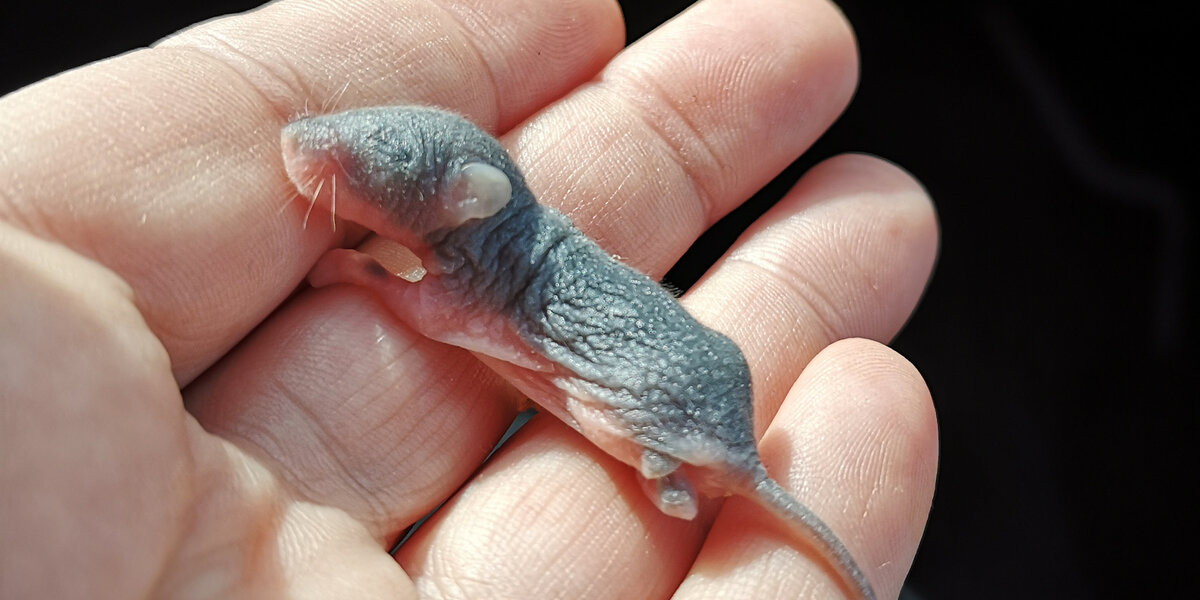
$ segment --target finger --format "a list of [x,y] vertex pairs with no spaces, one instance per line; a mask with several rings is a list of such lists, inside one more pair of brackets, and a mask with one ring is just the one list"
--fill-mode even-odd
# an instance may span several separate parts
[[[869,157],[849,156],[827,162],[812,171],[742,239],[704,282],[683,299],[689,308],[747,348],[758,402],[775,407],[781,399],[762,398],[778,391],[783,377],[797,377],[817,349],[806,346],[805,335],[834,335],[861,330],[886,337],[902,323],[901,309],[910,310],[930,270],[937,238],[931,206],[917,183],[894,167]],[[645,584],[636,597],[667,597],[694,557],[703,525],[664,517],[641,493],[632,470],[592,448],[563,425],[547,424],[512,443],[502,461],[491,464],[397,556],[420,590],[434,596],[457,580],[466,580],[499,585],[513,596],[629,597],[632,586]],[[805,290],[833,301],[835,308],[846,311],[837,328],[825,329],[818,315],[811,312]],[[509,521],[490,518],[492,506],[506,514],[527,511],[518,528],[508,529]],[[544,546],[559,538],[570,540],[570,548],[555,546],[544,556],[521,552],[519,548]],[[812,271],[794,272],[778,265],[804,265]],[[551,580],[529,574],[567,572]],[[463,598],[483,594],[483,589],[462,591]],[[546,480],[560,477],[564,482],[553,486]]]
[[[913,366],[889,349],[872,341],[858,339],[839,342],[819,353],[793,387],[759,447],[769,472],[831,527],[858,562],[880,598],[895,597],[911,565],[930,509],[937,465],[937,427],[928,390]],[[692,569],[675,596],[680,600],[721,597],[768,598],[846,598],[835,572],[785,527],[751,502],[738,498],[725,502]]]
[[[144,595],[163,569],[183,528],[178,517],[187,499],[191,466],[184,428],[184,416],[163,348],[149,332],[130,301],[128,287],[101,266],[0,222],[0,390],[0,487],[3,491],[0,531],[7,548],[0,562],[0,585],[5,597],[77,597],[124,598]],[[99,590],[92,584],[97,581],[112,582]]]
[[279,129],[288,117],[307,109],[402,103],[437,103],[465,113],[488,128],[508,127],[592,75],[622,44],[619,14],[611,0],[575,0],[569,3],[529,0],[477,4],[431,0],[362,0],[351,2],[276,2],[256,11],[199,25],[152,47],[72,71],[0,99],[0,182],[0,218],[109,266],[131,285],[149,325],[167,347],[176,374],[184,382],[223,353],[291,292],[315,259],[344,232],[316,226],[300,229],[304,206],[279,212],[296,193],[284,175],[278,148]]
[[848,103],[857,79],[857,59],[853,36],[841,14],[823,0],[772,0],[749,3],[729,0],[709,0],[698,3],[621,54],[595,79],[504,138],[526,172],[531,188],[543,202],[560,208],[605,248],[653,277],[660,277],[708,226],[750,196],[801,154],[832,122]]
[[295,496],[315,504],[336,507],[362,524],[381,547],[390,546],[398,532],[435,507],[478,467],[514,417],[519,398],[492,372],[462,349],[431,342],[398,322],[370,293],[347,285],[307,292],[288,304],[186,390],[187,407],[206,429],[270,463]]
[[[804,176],[779,204],[751,226],[725,257],[692,289],[697,293],[684,301],[688,309],[702,321],[735,339],[750,364],[756,404],[756,430],[760,435],[793,382],[812,356],[838,339],[861,337],[887,343],[911,315],[932,271],[938,245],[937,224],[933,206],[921,185],[905,172],[890,163],[865,155],[844,155],[820,163]],[[751,289],[756,299],[753,304],[710,302],[705,298],[726,298]]]
[[412,579],[421,598],[667,598],[684,575],[703,534],[703,520],[691,522],[665,517],[643,496],[633,470],[607,455],[570,428],[548,415],[539,414],[457,495],[400,548],[396,558]]

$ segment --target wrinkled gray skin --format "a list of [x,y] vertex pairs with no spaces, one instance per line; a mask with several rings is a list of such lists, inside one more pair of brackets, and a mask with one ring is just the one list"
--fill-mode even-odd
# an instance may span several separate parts
[[[608,255],[557,211],[538,204],[506,152],[495,139],[460,117],[431,108],[390,107],[357,110],[300,120],[288,126],[288,132],[313,152],[336,147],[348,186],[380,209],[397,229],[410,231],[427,244],[439,263],[442,285],[509,319],[524,342],[542,356],[576,374],[586,392],[602,400],[646,451],[642,459],[662,471],[659,493],[695,494],[686,480],[671,473],[681,463],[702,465],[710,476],[707,483],[759,501],[815,543],[838,570],[849,586],[864,598],[875,598],[869,584],[842,544],[827,526],[769,477],[758,456],[753,435],[750,377],[745,359],[733,341],[695,321],[663,287]],[[512,200],[494,216],[446,227],[437,198],[466,164],[484,162],[503,170],[512,184]]]

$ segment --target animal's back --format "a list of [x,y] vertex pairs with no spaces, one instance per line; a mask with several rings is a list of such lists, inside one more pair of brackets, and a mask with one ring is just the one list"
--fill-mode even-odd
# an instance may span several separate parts
[[507,316],[524,341],[537,352],[574,373],[593,396],[607,404],[612,415],[626,425],[639,444],[691,464],[712,464],[744,471],[758,461],[752,430],[750,374],[745,359],[736,345],[725,336],[698,323],[663,286],[609,256],[557,211],[534,203],[501,224],[489,224],[486,233],[463,228],[439,239],[438,249],[455,268],[444,285],[467,288]]

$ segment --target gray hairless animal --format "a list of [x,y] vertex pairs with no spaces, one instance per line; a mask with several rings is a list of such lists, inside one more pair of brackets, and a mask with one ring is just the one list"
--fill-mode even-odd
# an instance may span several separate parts
[[425,336],[472,351],[534,401],[582,433],[598,447],[639,470],[645,491],[663,513],[688,520],[698,513],[698,497],[736,494],[751,498],[786,521],[827,559],[846,585],[865,600],[876,597],[863,573],[830,528],[768,475],[757,453],[752,427],[752,399],[748,366],[738,347],[726,337],[698,323],[659,284],[609,256],[558,211],[538,204],[508,154],[495,139],[460,117],[433,108],[388,106],[299,119],[282,129],[282,147],[287,172],[302,194],[315,200],[328,189],[337,214],[411,248],[429,272],[417,283],[400,279],[369,255],[345,249],[331,251],[314,267],[309,280],[316,286],[345,282],[376,289],[398,317]]

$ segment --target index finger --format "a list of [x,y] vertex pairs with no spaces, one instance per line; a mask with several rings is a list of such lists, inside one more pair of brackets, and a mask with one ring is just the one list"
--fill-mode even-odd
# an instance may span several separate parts
[[294,192],[284,175],[278,152],[279,128],[289,117],[302,111],[341,106],[408,103],[436,104],[462,113],[491,131],[505,130],[593,75],[623,44],[623,32],[616,3],[609,0],[575,0],[557,10],[537,10],[538,0],[475,4],[450,0],[307,2],[293,0],[199,25],[146,48],[58,76],[0,98],[0,218],[106,265],[130,283],[146,321],[168,350],[177,379],[186,383],[238,341],[294,289],[315,259],[344,234],[325,225],[299,228],[303,205],[280,214]]

